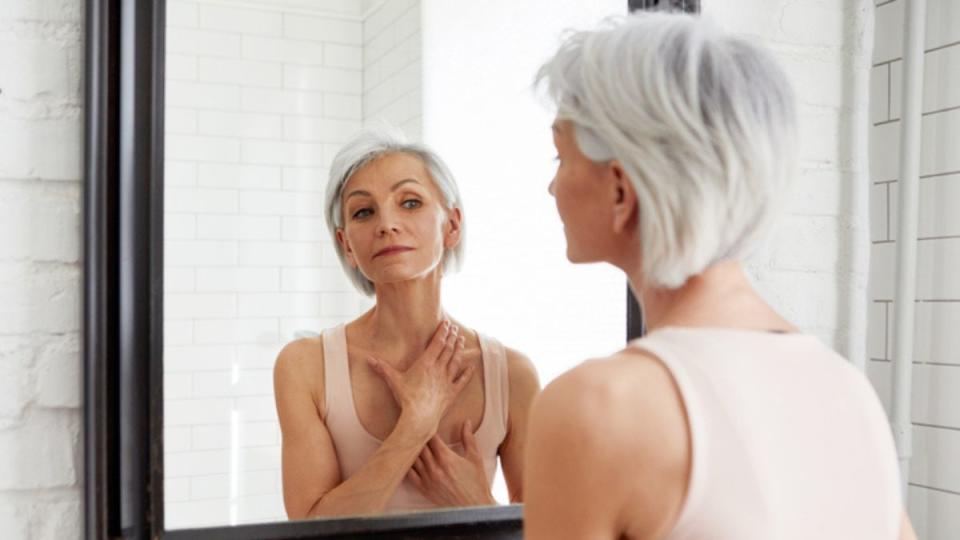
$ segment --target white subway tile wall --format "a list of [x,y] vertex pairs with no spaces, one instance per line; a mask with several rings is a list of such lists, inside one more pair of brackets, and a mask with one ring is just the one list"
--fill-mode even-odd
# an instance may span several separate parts
[[362,104],[364,125],[368,126],[384,120],[402,129],[411,140],[422,141],[422,84],[420,14],[420,0],[391,0],[373,5],[363,22],[363,47],[344,47],[327,52],[343,58],[362,59],[363,70],[362,87]]
[[[928,0],[927,10],[922,109],[922,130],[917,251],[917,276],[912,413],[914,427],[908,510],[920,539],[953,539],[960,535],[960,445],[960,312],[960,221],[956,208],[960,203],[960,36],[960,3],[952,0]],[[889,412],[892,373],[894,293],[898,218],[898,178],[902,71],[902,43],[905,0],[878,2],[871,84],[871,257],[868,373]]]
[[[168,529],[285,519],[280,480],[280,436],[273,397],[272,370],[277,353],[300,330],[318,331],[355,317],[367,304],[344,277],[323,219],[323,196],[329,163],[337,150],[364,122],[364,45],[379,35],[409,35],[409,30],[391,30],[402,24],[417,29],[417,2],[403,2],[404,19],[383,9],[364,14],[360,1],[332,0],[313,7],[303,3],[290,10],[277,3],[169,0],[168,5],[166,108],[165,277],[165,516]],[[418,137],[419,103],[404,101],[414,113],[391,117]],[[55,175],[59,167],[76,165],[49,160],[45,174]],[[370,40],[363,39],[367,23],[376,17],[376,33]],[[415,64],[402,74],[418,82]],[[393,88],[400,80],[383,77],[383,87]],[[43,243],[34,243],[32,249],[43,251]],[[72,249],[60,242],[57,249]]]

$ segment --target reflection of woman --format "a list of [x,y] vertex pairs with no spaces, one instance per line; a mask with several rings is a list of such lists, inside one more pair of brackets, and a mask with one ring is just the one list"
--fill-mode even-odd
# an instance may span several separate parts
[[526,357],[452,321],[440,305],[440,283],[444,272],[462,259],[464,222],[457,186],[441,160],[424,146],[407,144],[389,132],[364,132],[344,147],[333,161],[327,195],[326,216],[343,266],[358,289],[377,298],[375,306],[353,322],[325,331],[321,337],[296,340],[281,350],[275,369],[275,392],[282,433],[283,490],[286,509],[291,518],[455,506],[495,504],[490,491],[498,454],[512,502],[521,500],[522,457],[528,407],[540,387],[533,366]]
[[883,410],[866,378],[816,338],[799,332],[755,293],[739,261],[765,229],[795,164],[796,147],[794,101],[785,77],[768,53],[686,15],[649,14],[630,17],[608,28],[573,35],[540,71],[558,108],[553,130],[559,165],[550,187],[565,229],[568,257],[573,263],[605,261],[623,269],[643,306],[650,334],[610,357],[585,363],[553,381],[532,407],[526,471],[525,536],[531,539],[590,538],[891,538],[913,536],[908,520],[902,516],[895,451]]

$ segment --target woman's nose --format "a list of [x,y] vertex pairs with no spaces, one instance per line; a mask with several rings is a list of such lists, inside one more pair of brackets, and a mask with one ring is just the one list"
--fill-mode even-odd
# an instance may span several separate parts
[[378,234],[383,235],[387,234],[389,232],[398,232],[399,230],[398,223],[395,215],[387,211],[383,211],[379,213],[380,218],[377,230]]

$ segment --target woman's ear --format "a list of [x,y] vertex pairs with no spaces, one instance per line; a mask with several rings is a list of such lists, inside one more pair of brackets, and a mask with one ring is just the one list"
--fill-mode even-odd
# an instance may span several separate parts
[[612,225],[614,233],[621,233],[633,228],[636,224],[637,206],[637,197],[634,187],[622,165],[616,160],[612,160],[608,165],[608,173],[612,176],[614,192],[613,219]]
[[447,221],[445,227],[444,249],[452,249],[459,243],[462,229],[462,213],[460,209],[455,207],[447,212]]
[[341,248],[348,263],[353,268],[357,268],[358,266],[353,253],[346,239],[343,228],[336,228],[336,239]]

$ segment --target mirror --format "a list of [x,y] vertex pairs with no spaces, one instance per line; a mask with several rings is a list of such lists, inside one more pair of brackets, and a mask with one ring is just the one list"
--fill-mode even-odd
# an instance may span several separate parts
[[[572,267],[565,258],[562,228],[546,189],[553,173],[553,150],[549,133],[552,111],[537,100],[532,87],[534,72],[555,48],[564,28],[588,26],[627,9],[623,1],[453,2],[433,0],[168,0],[166,9],[164,202],[163,436],[165,528],[174,529],[285,521],[279,428],[272,372],[280,350],[290,342],[354,320],[372,307],[374,300],[357,292],[345,275],[324,219],[324,192],[332,159],[345,142],[360,129],[386,121],[402,129],[411,140],[428,144],[449,166],[461,190],[466,228],[466,258],[462,271],[443,277],[443,308],[464,325],[529,356],[543,384],[585,358],[621,347],[625,339],[624,278],[610,267]],[[501,506],[510,502],[503,471],[495,473],[491,494]]]

